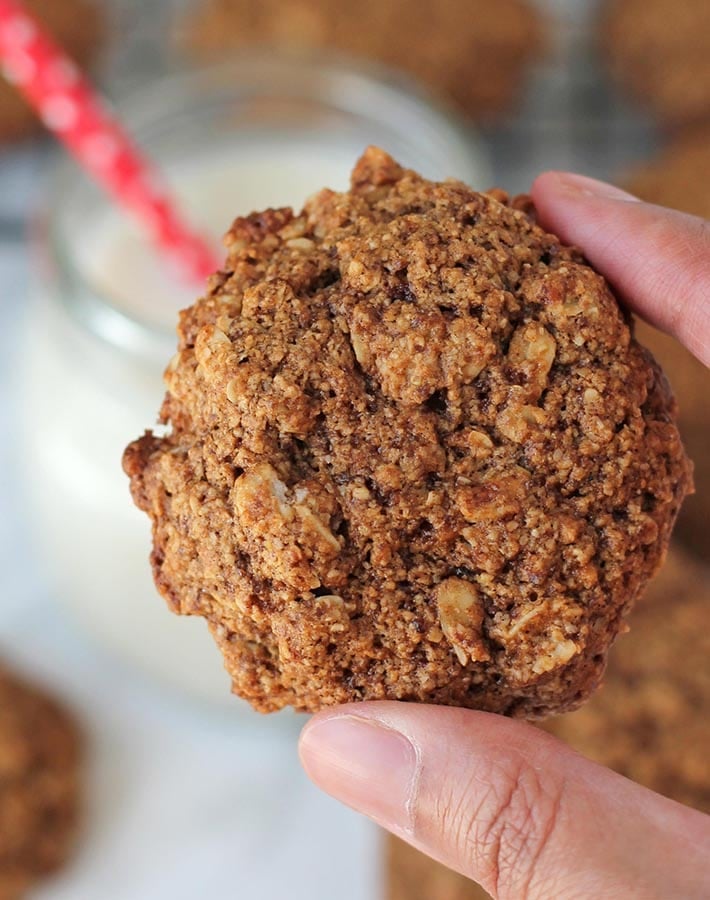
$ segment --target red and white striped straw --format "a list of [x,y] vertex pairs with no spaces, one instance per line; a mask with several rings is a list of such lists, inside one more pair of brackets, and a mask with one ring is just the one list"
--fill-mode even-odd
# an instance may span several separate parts
[[25,96],[49,129],[54,132],[78,160],[82,167],[113,196],[120,205],[132,213],[173,267],[189,278],[202,281],[219,267],[219,260],[208,242],[186,225],[152,165],[147,161],[82,73],[18,0],[0,0],[0,60],[4,74]]

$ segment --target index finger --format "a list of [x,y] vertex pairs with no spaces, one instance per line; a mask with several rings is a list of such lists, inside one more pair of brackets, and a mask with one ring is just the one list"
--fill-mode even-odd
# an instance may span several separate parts
[[559,235],[566,242],[579,246],[591,263],[605,276],[622,300],[638,314],[655,326],[675,336],[706,365],[710,366],[710,221],[642,202],[633,196],[610,185],[586,177],[560,172],[549,172],[538,177],[532,188],[532,195],[542,225]]

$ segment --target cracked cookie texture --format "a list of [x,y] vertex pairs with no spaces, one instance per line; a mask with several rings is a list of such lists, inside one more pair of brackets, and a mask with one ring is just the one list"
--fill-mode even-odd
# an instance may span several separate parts
[[[543,727],[595,762],[604,765],[648,788],[702,812],[710,813],[710,785],[708,781],[707,748],[710,743],[710,633],[706,626],[710,602],[710,570],[677,548],[672,548],[661,572],[629,617],[630,632],[615,645],[601,687],[582,709],[547,721]],[[384,836],[386,900],[489,900],[489,894],[472,881],[440,864],[392,835]]]
[[149,432],[128,447],[123,460],[136,504],[153,519],[153,567],[157,586],[175,613],[205,616],[225,659],[236,692],[264,712],[291,705],[302,711],[353,700],[385,698],[459,705],[533,718],[576,707],[595,687],[625,615],[661,562],[680,503],[691,488],[690,468],[676,428],[674,403],[658,366],[632,336],[632,328],[603,279],[573,250],[537,226],[528,200],[511,201],[503,192],[477,193],[458,181],[434,183],[402,168],[383,152],[371,147],[356,164],[349,193],[320,192],[301,211],[273,209],[236,220],[227,236],[227,261],[203,298],[180,315],[178,352],[168,366],[161,421],[169,426],[164,437]]

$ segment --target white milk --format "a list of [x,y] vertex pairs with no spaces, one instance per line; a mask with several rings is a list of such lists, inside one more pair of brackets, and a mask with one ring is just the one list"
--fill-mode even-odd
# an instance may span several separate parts
[[[62,234],[85,281],[104,301],[103,310],[111,306],[164,332],[162,346],[140,356],[130,328],[113,342],[99,338],[75,319],[59,301],[56,282],[37,301],[30,317],[25,353],[25,456],[39,560],[45,562],[56,599],[69,609],[74,619],[109,648],[149,673],[204,700],[229,702],[232,712],[239,707],[229,693],[229,682],[203,620],[180,618],[168,612],[153,586],[149,563],[150,538],[148,517],[134,509],[120,462],[125,445],[154,423],[163,395],[162,372],[172,352],[177,311],[193,301],[200,290],[176,283],[129,221],[102,203],[92,214],[77,213],[64,221]],[[301,205],[307,196],[324,186],[345,189],[352,164],[365,147],[360,135],[338,136],[324,132],[288,140],[240,141],[180,163],[167,164],[167,176],[194,222],[217,242],[236,216],[271,206]],[[439,174],[470,175],[450,170],[445,156]],[[70,211],[75,199],[70,191],[62,198]]]
[[[220,257],[224,255],[220,240],[236,216],[270,207],[291,206],[298,212],[308,196],[326,186],[339,190],[347,189],[350,170],[362,147],[351,142],[328,142],[326,156],[323,152],[323,143],[314,138],[294,141],[267,143],[241,142],[186,164],[167,166],[165,174],[189,219],[202,233],[211,237]],[[105,215],[87,230],[87,239],[79,248],[79,263],[89,282],[119,309],[131,315],[138,315],[151,325],[174,329],[176,311],[192,303],[200,289],[177,282],[137,228],[118,212],[107,210]]]
[[[154,424],[164,391],[162,373],[169,356],[162,354],[143,361],[98,339],[72,321],[52,297],[39,298],[30,317],[26,352],[25,445],[29,489],[34,515],[33,525],[57,598],[69,608],[75,620],[105,644],[145,670],[205,700],[237,703],[229,694],[229,682],[203,620],[179,618],[168,612],[153,586],[149,564],[150,534],[148,518],[133,507],[120,463],[124,446]],[[237,152],[220,153],[168,168],[167,174],[191,219],[218,243],[236,215],[275,205],[301,205],[307,196],[324,185],[346,188],[349,170],[361,147],[330,147],[327,159],[315,145],[289,146],[286,165],[283,145],[242,146]],[[177,310],[193,302],[200,289],[176,282],[131,222],[116,211],[106,207],[95,221],[86,222],[76,261],[88,282],[117,308],[168,330],[167,342],[172,342]]]

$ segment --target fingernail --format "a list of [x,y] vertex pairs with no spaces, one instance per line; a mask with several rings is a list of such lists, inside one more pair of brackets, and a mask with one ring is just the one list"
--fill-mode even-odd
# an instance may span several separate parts
[[306,727],[301,739],[300,750],[302,762],[310,778],[325,791],[358,811],[368,815],[385,827],[403,831],[408,829],[410,806],[417,773],[417,756],[414,747],[404,735],[373,720],[351,715],[341,715],[317,720]]
[[613,185],[589,177],[567,172],[556,172],[558,183],[569,193],[596,198],[630,202],[639,202],[639,198]]

